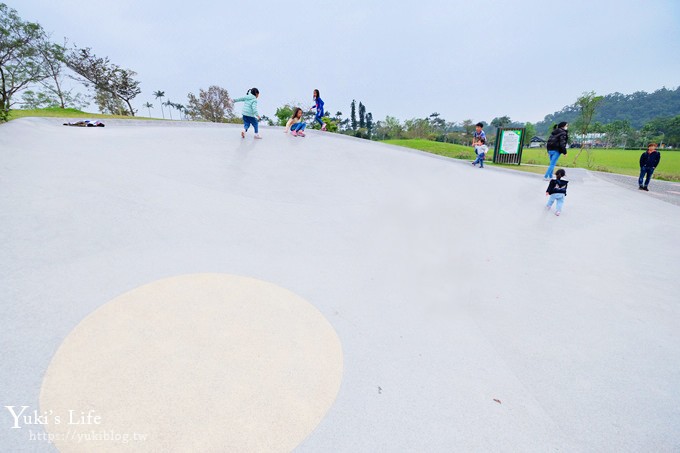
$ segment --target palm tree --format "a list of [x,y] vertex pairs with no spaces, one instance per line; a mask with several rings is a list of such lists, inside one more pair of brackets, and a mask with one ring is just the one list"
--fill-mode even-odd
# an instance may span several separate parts
[[164,119],[165,119],[163,110],[162,106],[163,107],[162,99],[165,95],[164,91],[161,91],[159,90],[153,93],[156,99],[161,99],[161,107],[163,118]]
[[150,109],[154,107],[150,102],[148,102],[144,104],[144,107],[148,109],[149,111],[149,117],[151,117],[151,114]]
[[172,103],[173,102],[169,100],[162,104],[169,108],[168,109],[172,121],[172,113],[170,107],[172,107],[175,105]]
[[[185,111],[185,106],[181,104],[177,103],[178,104],[174,104],[174,108],[175,108],[179,111],[180,115],[180,119],[182,119],[182,115]],[[185,117],[186,119],[186,116]]]

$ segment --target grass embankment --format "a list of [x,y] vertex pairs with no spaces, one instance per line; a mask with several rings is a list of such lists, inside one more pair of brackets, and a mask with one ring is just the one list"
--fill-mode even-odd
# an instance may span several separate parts
[[63,109],[61,108],[47,108],[43,109],[30,109],[26,110],[20,109],[14,110],[10,110],[8,119],[10,120],[27,117],[45,117],[68,118],[100,119],[104,118],[113,119],[124,119],[147,120],[155,120],[155,118],[126,116],[118,115],[99,114],[83,112],[79,110],[70,108]]
[[[642,150],[604,149],[599,148],[591,150],[591,161],[589,167],[587,149],[582,151],[575,163],[574,159],[580,150],[571,148],[566,156],[561,156],[557,166],[567,168],[572,167],[635,176],[639,176],[639,158]],[[460,145],[430,141],[421,139],[406,139],[402,140],[386,140],[385,143],[403,146],[453,158],[468,160],[473,160],[475,156],[472,148]],[[522,157],[522,165],[501,165],[505,168],[508,168],[536,173],[543,173],[549,163],[547,152],[545,148],[528,148],[523,150]],[[680,151],[674,151],[661,150],[661,161],[658,169],[654,174],[655,178],[671,181],[680,181]],[[493,152],[487,158],[487,162],[491,164]]]

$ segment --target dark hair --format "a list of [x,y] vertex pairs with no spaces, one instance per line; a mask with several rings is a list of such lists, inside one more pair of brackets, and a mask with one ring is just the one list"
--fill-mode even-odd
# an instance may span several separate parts
[[259,94],[259,90],[256,88],[250,88],[246,94],[253,94],[254,96],[258,96]]
[[561,179],[562,177],[566,176],[566,173],[564,169],[558,169],[555,173],[555,175],[557,179]]
[[296,107],[294,110],[291,118],[297,118],[298,111],[299,112],[303,110],[299,107]]
[[483,144],[485,144],[486,140],[484,137],[478,137],[477,140]]
[[314,89],[314,96],[318,99],[320,96],[319,90],[318,89]]
[[553,126],[553,129],[560,128],[565,128],[563,127],[567,126],[568,122],[564,121],[560,122],[560,123]]
[[484,124],[482,122],[478,122],[475,126],[482,128],[484,127]]

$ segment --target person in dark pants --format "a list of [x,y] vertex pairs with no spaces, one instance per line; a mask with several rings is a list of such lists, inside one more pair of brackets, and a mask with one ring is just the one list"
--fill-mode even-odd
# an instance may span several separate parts
[[[640,165],[639,189],[642,190],[648,191],[648,185],[653,174],[660,161],[660,154],[657,150],[657,143],[650,143],[646,152],[642,153],[639,163]],[[643,177],[645,179],[643,185]]]

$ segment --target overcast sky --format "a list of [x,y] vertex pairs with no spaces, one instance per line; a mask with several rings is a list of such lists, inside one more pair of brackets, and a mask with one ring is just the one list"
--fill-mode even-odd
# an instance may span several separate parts
[[403,120],[439,112],[447,121],[489,120],[506,114],[516,121],[536,121],[572,102],[584,91],[633,93],[680,86],[680,0],[573,0],[553,3],[539,0],[493,1],[432,0],[388,1],[355,0],[300,2],[262,0],[258,2],[202,0],[118,0],[103,2],[64,0],[1,0],[16,10],[23,19],[40,23],[58,43],[64,38],[137,73],[143,91],[133,102],[140,115],[149,115],[143,104],[148,101],[157,105],[151,114],[160,117],[160,109],[151,92],[162,89],[171,101],[187,104],[187,94],[214,84],[226,88],[233,97],[242,96],[250,86],[260,89],[259,112],[272,116],[277,107],[292,101],[311,107],[312,90],[318,87],[329,111],[349,115],[351,99],[363,102],[376,121],[390,115]]

